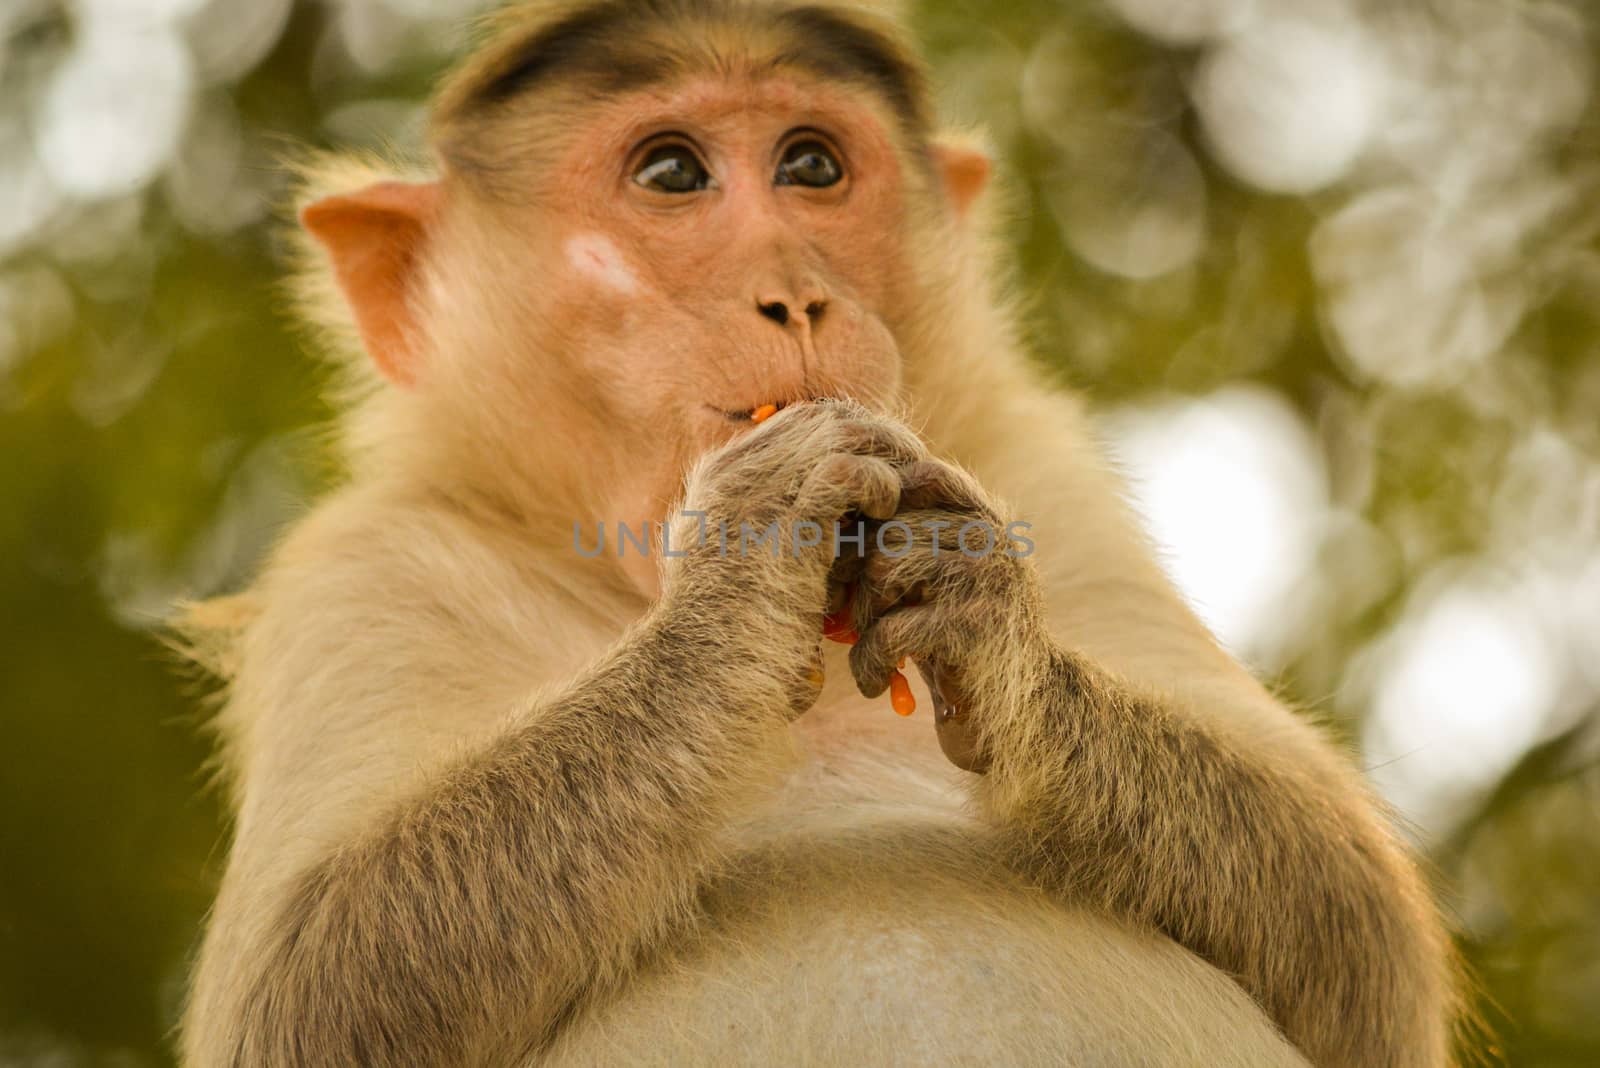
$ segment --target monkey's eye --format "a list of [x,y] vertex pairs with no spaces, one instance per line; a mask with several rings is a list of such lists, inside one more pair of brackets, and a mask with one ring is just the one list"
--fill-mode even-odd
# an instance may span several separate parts
[[797,185],[818,188],[825,188],[836,184],[843,178],[843,167],[829,149],[818,140],[804,140],[796,142],[787,149],[779,165],[775,179],[776,185]]
[[693,151],[683,145],[664,145],[653,150],[632,178],[637,184],[663,193],[682,194],[705,190],[710,184],[710,175]]

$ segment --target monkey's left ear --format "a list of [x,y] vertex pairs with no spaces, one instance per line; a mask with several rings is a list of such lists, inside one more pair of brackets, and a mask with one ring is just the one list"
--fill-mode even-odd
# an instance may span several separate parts
[[988,155],[980,149],[972,146],[940,142],[933,146],[934,159],[942,178],[945,191],[958,217],[964,220],[972,206],[987,186],[992,170],[992,163]]
[[410,295],[426,231],[438,208],[439,190],[437,184],[384,181],[352,193],[325,197],[306,206],[300,213],[301,224],[329,255],[336,281],[353,314],[363,345],[381,372],[396,385],[412,385],[418,371],[412,343],[415,322]]

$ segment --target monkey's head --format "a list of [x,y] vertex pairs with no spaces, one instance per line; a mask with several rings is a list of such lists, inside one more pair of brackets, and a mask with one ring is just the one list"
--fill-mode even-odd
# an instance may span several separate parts
[[439,177],[423,182],[383,181],[325,196],[304,208],[301,221],[324,250],[371,362],[381,372],[389,425],[448,454],[457,477],[484,476],[524,511],[535,496],[579,519],[659,518],[694,455],[749,427],[748,413],[759,405],[835,395],[892,405],[901,386],[908,334],[928,330],[930,302],[951,288],[941,262],[989,171],[984,155],[935,140],[923,70],[889,23],[856,6],[763,0],[600,0],[517,6],[495,20],[488,43],[448,81],[435,105],[430,137]]

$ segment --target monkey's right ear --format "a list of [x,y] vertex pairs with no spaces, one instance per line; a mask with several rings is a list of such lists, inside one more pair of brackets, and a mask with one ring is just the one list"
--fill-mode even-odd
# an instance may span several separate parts
[[414,315],[410,294],[425,235],[439,205],[438,184],[384,181],[352,193],[329,196],[305,206],[300,213],[301,224],[329,255],[336,281],[353,314],[364,346],[381,372],[394,383],[407,386],[415,382]]

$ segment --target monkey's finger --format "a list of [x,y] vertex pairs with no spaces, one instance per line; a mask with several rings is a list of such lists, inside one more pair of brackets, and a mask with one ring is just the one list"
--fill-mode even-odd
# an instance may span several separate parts
[[854,399],[825,397],[791,406],[778,414],[794,410],[805,413],[801,418],[832,421],[839,436],[838,446],[841,450],[876,456],[898,463],[907,463],[927,456],[927,448],[919,436],[907,426],[891,417],[874,411]]
[[777,451],[793,451],[815,453],[820,445],[831,438],[830,421],[836,419],[836,415],[813,402],[786,406],[754,426],[748,433],[740,434],[720,448],[729,458],[766,457]]
[[[958,536],[959,526],[948,518],[948,513],[901,513],[900,518],[912,532],[910,536],[890,523],[883,527],[857,576],[859,595],[853,605],[856,627],[861,631],[888,608],[905,603],[958,601],[984,594],[987,574],[993,563],[975,549],[963,553]],[[942,529],[934,531],[934,520]]]
[[888,607],[880,602],[881,595],[864,580],[865,568],[862,574],[850,589],[849,608],[852,627],[858,635],[875,623]]
[[824,615],[828,617],[834,616],[844,609],[851,595],[851,585],[846,582],[838,581],[830,574],[827,589],[827,597],[824,608]]
[[965,611],[950,612],[927,604],[899,608],[886,614],[861,633],[849,656],[852,674],[858,689],[867,698],[877,698],[888,688],[891,677],[905,657],[928,657],[954,662],[953,654],[960,647],[962,634],[970,623]]
[[980,774],[989,770],[991,761],[973,715],[973,705],[958,674],[946,665],[923,657],[915,665],[929,692],[937,737],[942,750],[950,761],[959,769]]
[[954,466],[936,460],[923,460],[904,467],[901,471],[901,505],[903,509],[944,509],[963,512],[987,513],[989,508],[980,489],[971,477]]
[[813,706],[821,692],[825,679],[822,643],[819,639],[813,654],[798,676],[790,680],[788,688],[789,709],[791,718],[797,718]]
[[827,581],[828,597],[825,610],[825,615],[833,615],[843,610],[850,602],[851,596],[859,581],[860,576],[866,565],[866,557],[852,552],[841,552],[835,560],[830,570]]
[[[885,555],[870,552],[856,569],[848,598],[850,613],[850,625],[860,634],[887,612],[920,604],[928,599],[928,587],[917,572],[899,572],[890,580],[885,580]],[[846,604],[838,604],[838,609],[846,608]]]
[[851,551],[841,544],[840,551],[834,559],[834,566],[827,571],[827,605],[824,609],[825,616],[834,616],[850,607],[851,599],[861,579],[861,573],[867,566],[867,556]]
[[874,421],[872,415],[858,402],[836,398],[818,398],[786,405],[757,425],[753,433],[745,436],[745,440],[766,441],[786,436],[818,434],[836,435],[841,426]]
[[[800,517],[827,526],[835,522],[851,510],[873,518],[883,519],[893,515],[899,504],[900,480],[893,468],[882,459],[835,452],[826,457],[815,466],[802,485],[796,504]],[[856,532],[850,529],[845,535],[853,536]]]
[[869,592],[875,613],[885,607],[908,599],[913,592],[917,595],[914,600],[938,601],[978,594],[986,564],[985,560],[947,549],[936,557],[923,547],[915,551],[899,555],[874,551],[863,563],[858,578],[863,588]]
[[870,419],[848,423],[841,431],[840,449],[858,454],[874,456],[898,464],[912,464],[927,457],[927,448],[918,436],[906,426],[881,418]]

